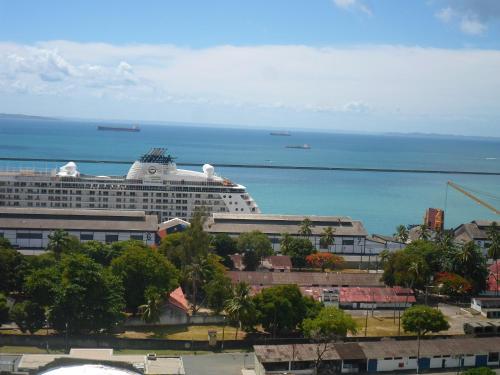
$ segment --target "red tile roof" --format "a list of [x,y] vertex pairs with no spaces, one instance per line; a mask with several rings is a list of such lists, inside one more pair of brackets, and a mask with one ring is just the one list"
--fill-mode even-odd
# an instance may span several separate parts
[[500,284],[496,278],[497,272],[497,267],[498,269],[499,279],[500,277],[500,261],[496,261],[498,262],[492,264],[489,268],[489,272],[490,272],[487,282],[487,289],[489,292],[493,292],[500,291]]
[[189,306],[181,287],[179,287],[172,292],[171,292],[168,299],[168,303],[186,312],[186,314],[189,310]]
[[[277,255],[275,256],[271,256],[265,257],[262,261],[262,265],[267,268],[277,269],[290,270],[292,267],[291,257],[284,255]],[[270,267],[266,267],[267,264],[270,264]]]

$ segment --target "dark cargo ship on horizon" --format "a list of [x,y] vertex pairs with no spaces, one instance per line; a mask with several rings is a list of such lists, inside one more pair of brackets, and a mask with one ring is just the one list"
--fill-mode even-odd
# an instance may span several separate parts
[[139,132],[140,130],[140,128],[139,127],[134,125],[135,126],[129,127],[125,127],[105,126],[97,126],[97,130],[102,131],[115,131],[134,132]]

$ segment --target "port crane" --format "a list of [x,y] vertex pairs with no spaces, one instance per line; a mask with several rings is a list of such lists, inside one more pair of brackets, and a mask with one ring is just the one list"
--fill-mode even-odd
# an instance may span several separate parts
[[500,210],[496,208],[490,204],[479,198],[475,195],[465,189],[464,187],[457,184],[451,181],[447,181],[447,188],[449,186],[463,194],[477,203],[493,212],[498,215],[500,215]]

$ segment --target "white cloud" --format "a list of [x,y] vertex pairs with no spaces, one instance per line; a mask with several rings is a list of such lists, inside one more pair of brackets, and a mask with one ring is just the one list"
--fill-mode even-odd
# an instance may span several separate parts
[[483,34],[487,31],[489,23],[500,21],[500,0],[442,0],[449,5],[438,11],[435,15],[440,21],[446,24],[453,24],[461,31],[466,34],[474,36],[478,36]]
[[360,0],[333,0],[333,3],[339,8],[346,10],[355,10],[360,11],[370,16],[372,16],[372,12],[370,8]]
[[455,11],[450,7],[445,7],[447,8],[443,8],[436,13],[435,16],[444,23],[450,23],[452,20],[456,15]]
[[[241,122],[275,122],[277,118],[310,123],[306,116],[321,116],[325,123],[345,117],[363,119],[384,116],[395,118],[431,118],[492,116],[497,123],[500,116],[497,99],[500,95],[500,51],[482,50],[456,50],[395,46],[360,46],[353,48],[324,48],[296,45],[222,46],[200,49],[181,48],[169,45],[116,45],[53,41],[28,45],[0,43],[0,93],[8,98],[11,93],[23,96],[19,101],[28,108],[43,102],[45,109],[52,105],[55,111],[62,110],[61,101],[71,99],[78,103],[87,103],[91,111],[100,111],[122,119],[132,112],[136,117],[214,122],[224,121]],[[78,105],[73,105],[71,116],[81,116]],[[6,111],[9,102],[1,99],[0,112]],[[173,113],[181,113],[176,119]]]
[[481,22],[476,18],[468,16],[464,16],[461,21],[460,23],[460,27],[461,31],[467,34],[472,35],[480,35],[484,33],[487,28],[486,25]]

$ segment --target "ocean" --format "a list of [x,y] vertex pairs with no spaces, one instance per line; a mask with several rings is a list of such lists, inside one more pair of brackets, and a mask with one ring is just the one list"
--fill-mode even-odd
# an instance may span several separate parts
[[[192,125],[142,125],[139,133],[96,131],[96,125],[110,125],[103,122],[59,120],[9,119],[0,119],[0,157],[112,160],[134,160],[153,147],[165,147],[179,162],[223,164],[256,164],[302,166],[411,169],[500,172],[500,139],[476,139],[461,137],[444,137],[389,135],[363,135],[292,131],[289,137],[271,136],[267,130],[218,128]],[[216,173],[246,186],[249,192],[257,202],[263,213],[348,216],[363,222],[370,233],[392,234],[398,224],[421,224],[426,207],[446,208],[446,227],[454,227],[461,223],[477,219],[500,220],[499,216],[479,205],[455,190],[446,187],[446,181],[451,180],[469,189],[496,207],[500,208],[500,176],[342,171],[288,170],[253,168],[216,168]],[[82,173],[104,175],[126,174],[128,165],[81,163],[77,166]],[[62,163],[0,161],[0,168],[34,167],[39,168],[56,168]],[[286,145],[299,145],[310,144],[311,149],[289,149]]]

